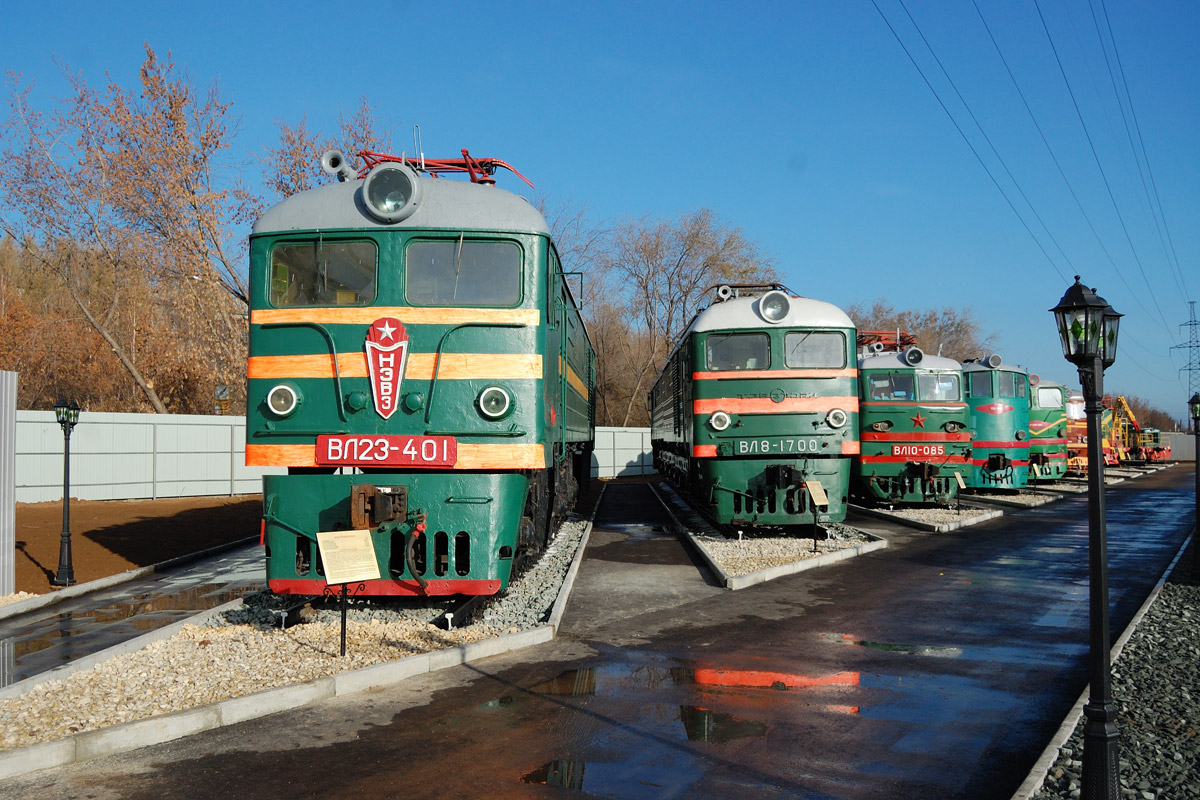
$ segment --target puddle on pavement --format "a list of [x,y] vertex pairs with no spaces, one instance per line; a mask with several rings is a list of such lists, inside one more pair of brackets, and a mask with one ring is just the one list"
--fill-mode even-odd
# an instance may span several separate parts
[[661,526],[654,526],[638,523],[609,523],[602,526],[603,530],[614,533],[623,534],[626,538],[624,543],[631,544],[669,536]]
[[698,706],[680,706],[680,718],[689,741],[723,744],[737,739],[766,736],[767,727],[764,723],[742,719],[730,714],[717,712]]
[[206,584],[167,594],[142,593],[97,609],[84,609],[51,614],[7,637],[0,638],[0,651],[7,662],[0,671],[0,685],[7,685],[73,661],[146,632],[158,629],[193,613],[212,608],[242,596],[254,587],[238,586],[229,588],[227,583]]

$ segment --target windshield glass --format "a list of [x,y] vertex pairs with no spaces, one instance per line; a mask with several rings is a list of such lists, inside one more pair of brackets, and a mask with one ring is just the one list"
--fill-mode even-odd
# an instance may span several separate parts
[[372,241],[315,241],[277,244],[271,252],[270,303],[277,307],[292,307],[370,305],[376,298],[377,251]]
[[919,375],[919,384],[920,400],[925,401],[951,402],[961,400],[959,377],[956,373],[927,373]]
[[735,333],[733,334],[711,334],[707,337],[706,346],[708,369],[716,371],[757,370],[770,368],[770,348],[768,335],[760,333]]
[[790,368],[840,368],[846,366],[846,347],[844,334],[836,331],[795,331],[786,333],[785,342],[785,365]]
[[515,243],[491,240],[468,240],[457,238],[445,240],[425,240],[411,242],[406,251],[405,296],[412,305],[444,306],[514,306],[521,299],[521,250]]

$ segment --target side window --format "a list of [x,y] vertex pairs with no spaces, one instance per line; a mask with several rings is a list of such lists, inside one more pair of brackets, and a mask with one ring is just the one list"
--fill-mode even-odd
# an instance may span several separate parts
[[706,350],[708,370],[719,371],[761,370],[770,368],[770,348],[769,337],[763,333],[736,333],[734,334],[710,334],[706,341]]
[[1049,409],[1064,408],[1064,403],[1061,390],[1056,387],[1039,387],[1036,392],[1037,407],[1044,409]]
[[360,306],[373,304],[377,291],[378,252],[373,241],[334,241],[315,240],[306,242],[286,242],[278,244],[271,250],[269,301],[275,307]]
[[489,240],[468,240],[460,237],[454,239],[413,241],[407,246],[405,261],[405,296],[409,303],[420,306],[514,306],[521,300],[522,257],[520,248],[513,242]]
[[972,397],[984,397],[992,395],[991,386],[991,371],[980,370],[970,372],[969,385],[969,392]]

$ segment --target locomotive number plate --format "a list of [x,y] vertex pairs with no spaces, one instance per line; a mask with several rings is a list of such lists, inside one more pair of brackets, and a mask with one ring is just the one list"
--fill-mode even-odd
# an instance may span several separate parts
[[897,456],[940,456],[945,455],[945,446],[940,444],[936,445],[917,445],[909,444],[907,445],[893,445],[892,450],[892,455]]
[[742,439],[737,441],[736,448],[736,455],[769,454],[812,453],[821,449],[818,439],[786,438],[784,439]]
[[317,437],[315,458],[318,465],[331,466],[452,467],[457,462],[457,442],[454,436],[340,435],[321,435]]

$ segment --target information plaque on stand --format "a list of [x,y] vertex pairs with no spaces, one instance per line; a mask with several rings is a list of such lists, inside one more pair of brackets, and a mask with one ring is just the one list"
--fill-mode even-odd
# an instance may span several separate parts
[[377,580],[381,578],[370,529],[323,532],[317,532],[317,540],[326,582],[331,587],[340,583],[341,639],[341,657],[346,655],[347,601],[347,584],[360,581]]

